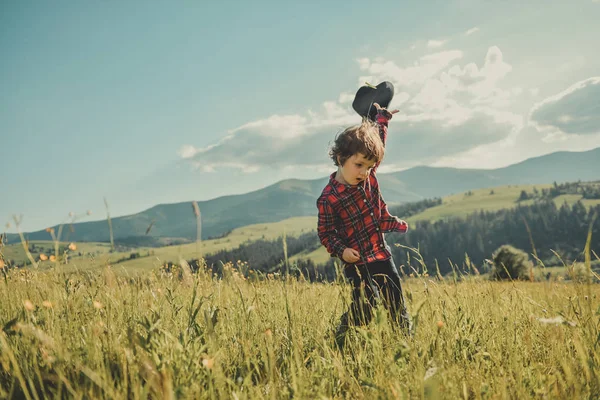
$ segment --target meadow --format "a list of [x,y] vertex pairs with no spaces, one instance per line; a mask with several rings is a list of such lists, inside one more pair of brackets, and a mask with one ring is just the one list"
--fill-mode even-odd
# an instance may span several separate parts
[[[289,236],[314,229],[315,217],[301,217],[270,224],[259,224],[236,229],[225,237],[196,243],[158,248],[123,249],[110,253],[110,243],[78,243],[32,242],[37,267],[0,270],[0,398],[77,398],[136,399],[140,398],[255,399],[306,398],[393,399],[416,398],[447,399],[600,398],[600,285],[567,278],[572,266],[547,268],[537,262],[531,276],[535,281],[495,282],[482,275],[429,276],[425,268],[404,277],[403,286],[416,333],[411,338],[394,328],[383,308],[378,307],[371,324],[351,330],[345,350],[338,351],[332,335],[350,300],[350,287],[341,279],[335,282],[309,283],[301,277],[257,273],[243,261],[226,264],[218,277],[203,267],[193,274],[185,264],[167,271],[163,263],[193,258],[258,238],[275,239],[285,231]],[[446,197],[440,205],[421,213],[432,220],[468,210],[512,206],[522,188],[513,186],[490,193],[490,189]],[[23,245],[13,244],[2,249],[4,259],[26,257]],[[55,255],[57,245],[63,251],[56,260],[40,260],[40,255]],[[588,252],[584,268],[600,262]],[[126,259],[135,250],[141,257]],[[550,272],[551,280],[540,279]],[[561,201],[576,201],[575,196]]]
[[201,272],[153,270],[143,277],[128,277],[115,274],[109,266],[92,272],[66,273],[58,266],[46,271],[27,269],[5,271],[0,286],[0,398],[110,398],[278,399],[283,398],[444,398],[453,399],[556,398],[597,398],[600,394],[600,353],[597,349],[600,332],[600,291],[597,285],[560,282],[496,282],[465,276],[457,281],[422,275],[404,280],[404,288],[415,329],[414,337],[407,337],[391,327],[384,310],[380,307],[370,325],[352,330],[343,353],[336,349],[331,333],[349,300],[349,288],[342,282],[314,284],[300,279],[239,274],[243,266],[229,264],[220,278]]
[[[128,275],[146,274],[149,270],[159,267],[168,261],[178,263],[181,258],[187,260],[226,249],[232,249],[250,241],[259,239],[272,240],[279,238],[284,233],[290,236],[296,236],[315,229],[316,223],[316,217],[293,217],[278,222],[255,224],[234,229],[227,235],[223,237],[199,242],[153,248],[145,247],[137,247],[123,248],[119,246],[113,252],[109,243],[96,242],[92,243],[76,243],[76,251],[67,251],[69,258],[69,263],[63,268],[68,271],[80,271],[95,270],[111,264],[117,273]],[[35,245],[35,250],[31,250],[31,255],[38,263],[40,268],[45,269],[51,268],[53,264],[51,260],[40,261],[40,254],[43,253],[48,256],[55,254],[55,247],[65,248],[69,247],[69,242],[57,242],[49,241],[31,241],[28,245]],[[14,260],[18,263],[24,262],[28,259],[22,243],[14,243],[1,249],[5,259]],[[130,258],[132,253],[138,253],[140,257]],[[63,252],[59,252],[58,257],[63,256]]]

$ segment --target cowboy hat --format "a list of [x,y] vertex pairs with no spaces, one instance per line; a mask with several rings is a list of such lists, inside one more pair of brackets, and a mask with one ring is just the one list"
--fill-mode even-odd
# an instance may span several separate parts
[[381,107],[386,108],[388,107],[394,95],[394,87],[392,83],[388,81],[384,81],[376,86],[366,85],[359,88],[355,96],[352,106],[357,113],[363,117],[367,117],[374,122],[377,114],[377,110],[373,105],[373,103],[378,103]]

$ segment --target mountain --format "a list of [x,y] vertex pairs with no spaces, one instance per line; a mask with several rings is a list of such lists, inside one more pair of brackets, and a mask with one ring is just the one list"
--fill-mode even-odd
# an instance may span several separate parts
[[436,197],[482,188],[512,184],[534,184],[575,181],[580,180],[584,181],[597,180],[600,176],[600,147],[592,150],[583,152],[557,152],[542,156],[528,159],[519,163],[502,168],[490,170],[443,168],[427,167],[423,166],[389,174],[401,181],[414,192],[426,198]]
[[[510,166],[493,170],[417,167],[403,171],[378,175],[384,197],[389,205],[442,196],[470,190],[512,184],[536,184],[582,180],[587,181],[600,179],[600,148],[584,152],[559,152],[526,160]],[[203,239],[224,235],[234,228],[256,223],[277,221],[290,217],[316,215],[315,203],[329,177],[325,177],[313,180],[287,179],[262,189],[239,195],[225,196],[205,201],[198,202],[201,213]],[[178,203],[158,205],[136,214],[113,218],[112,224],[115,241],[142,242],[148,244],[150,238],[178,238],[195,239],[197,229],[191,201]],[[85,241],[110,241],[107,220],[75,223],[72,230],[65,230],[64,240]],[[29,240],[48,240],[51,236],[43,230],[26,234]],[[9,234],[8,242],[16,241],[18,236]],[[146,235],[146,231],[152,223],[150,233]]]

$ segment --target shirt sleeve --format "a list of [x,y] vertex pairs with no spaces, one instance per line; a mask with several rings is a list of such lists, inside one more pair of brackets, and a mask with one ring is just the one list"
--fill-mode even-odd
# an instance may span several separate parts
[[318,228],[317,230],[320,241],[324,245],[328,252],[328,253],[341,259],[344,251],[347,247],[339,236],[336,226],[336,216],[334,210],[326,199],[321,198],[317,201],[318,215]]
[[[380,109],[376,116],[376,123],[378,127],[380,136],[385,148],[387,137],[387,133],[389,122],[393,115],[388,111],[384,109]],[[375,172],[381,162],[377,162],[373,168],[373,172]]]
[[389,212],[388,207],[380,193],[379,197],[381,212],[380,227],[383,232],[395,232],[406,233],[408,229],[408,224],[404,221],[395,216],[392,216]]

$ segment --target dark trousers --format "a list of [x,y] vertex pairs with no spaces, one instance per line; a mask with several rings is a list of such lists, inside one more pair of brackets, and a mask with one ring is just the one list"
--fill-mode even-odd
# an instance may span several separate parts
[[389,312],[394,326],[398,326],[410,336],[412,328],[403,293],[399,274],[392,258],[388,260],[375,262],[367,264],[349,264],[344,266],[344,272],[346,277],[352,285],[352,302],[348,311],[342,315],[336,334],[336,342],[340,348],[344,346],[346,334],[349,327],[353,325],[366,325],[372,320],[374,306],[380,301]]

